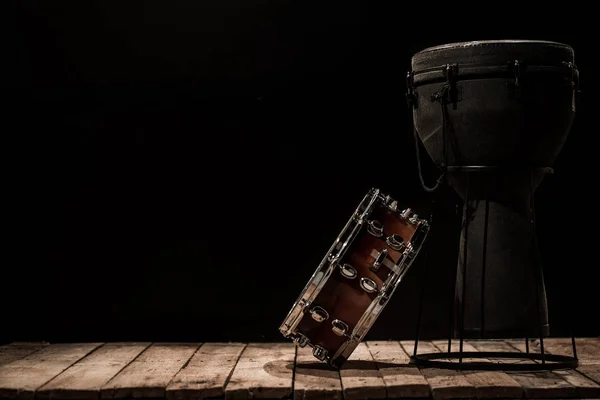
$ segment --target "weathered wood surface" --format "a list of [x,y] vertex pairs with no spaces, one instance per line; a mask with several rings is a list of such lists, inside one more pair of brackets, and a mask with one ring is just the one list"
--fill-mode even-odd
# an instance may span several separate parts
[[187,400],[224,397],[225,386],[246,345],[239,343],[205,343],[198,350],[191,359],[177,374],[166,388],[167,400]]
[[358,345],[347,361],[340,370],[340,375],[344,399],[352,400],[357,399],[375,399],[386,398],[386,390],[383,377],[376,364],[365,342]]
[[74,399],[78,400],[97,399],[100,389],[105,385],[150,345],[150,343],[110,343],[104,345],[78,362],[37,390],[37,399]]
[[119,373],[104,385],[101,389],[101,399],[156,398],[165,398],[167,385],[190,359],[201,344],[187,343],[156,343],[149,347]]
[[309,346],[297,349],[297,353],[295,366],[293,388],[294,386],[294,399],[301,400],[314,400],[321,399],[342,400],[342,389],[339,371],[331,369],[326,365],[316,360],[312,354],[312,350]]
[[[419,398],[448,399],[469,398],[491,399],[543,398],[600,399],[600,338],[577,338],[577,347],[580,365],[576,370],[525,372],[477,371],[458,371],[436,368],[418,368],[411,364],[409,356],[413,353],[414,341],[367,341],[360,344],[347,362],[338,372],[313,358],[310,347],[297,348],[291,343],[108,343],[48,344],[16,343],[0,347],[0,398],[55,400],[87,400],[144,398],[148,399],[185,400],[224,398],[229,399],[296,399],[307,400],[328,399],[339,400],[348,399]],[[462,351],[525,351],[525,340],[466,340]],[[571,355],[571,339],[549,338],[544,340],[545,352]],[[419,341],[418,353],[447,351],[447,341]],[[539,341],[530,341],[530,352],[539,352]],[[507,363],[524,361],[504,359],[496,362]],[[457,352],[459,341],[454,340],[452,350]]]
[[[588,378],[579,368],[576,370],[558,370],[553,372],[562,378],[573,386],[577,396],[591,398],[589,397],[600,398],[600,385],[592,379]],[[567,355],[572,356],[573,354],[572,342],[569,340],[544,340],[544,353]],[[596,350],[600,355],[600,347],[596,348],[589,343],[580,340],[576,340],[576,348],[578,343],[581,350],[576,353],[581,364],[585,364],[582,369],[585,370],[585,366],[589,366],[594,360],[589,349]],[[522,352],[527,352],[527,347],[524,341],[509,340],[506,342],[516,349]],[[529,351],[533,353],[541,353],[541,347],[539,339],[530,342],[529,347]],[[600,361],[595,362],[600,363]]]
[[[476,398],[477,392],[476,387],[459,371],[435,368],[420,368],[420,370],[428,382],[430,386],[433,398],[438,399]],[[428,353],[437,353],[442,352],[431,342],[419,341],[417,354]],[[411,354],[414,348],[414,341],[402,341],[401,344],[405,350]]]
[[294,366],[296,354],[296,346],[292,343],[252,343],[246,347],[233,371],[232,375],[225,389],[225,399],[241,399],[267,398],[278,399],[292,397],[293,389]]
[[53,344],[48,346],[25,357],[6,364],[0,367],[0,398],[11,398],[32,399],[39,388],[61,373],[101,345],[101,343],[77,343],[75,344]]
[[[497,371],[462,371],[465,377],[475,388],[477,398],[521,398],[523,395],[523,389],[520,384],[505,372]],[[441,351],[448,351],[447,341],[433,341],[434,345]],[[471,343],[464,342],[462,352],[476,352],[478,351]],[[460,352],[460,341],[454,340],[451,344],[451,352]],[[488,362],[491,360],[483,359],[478,360]]]
[[48,343],[20,342],[15,342],[4,346],[0,346],[0,366],[4,365],[23,358],[39,350],[48,345]]
[[430,397],[431,393],[429,385],[427,381],[416,366],[410,364],[410,359],[408,354],[404,350],[398,341],[371,341],[366,343],[381,374],[386,388],[388,398],[426,398]]

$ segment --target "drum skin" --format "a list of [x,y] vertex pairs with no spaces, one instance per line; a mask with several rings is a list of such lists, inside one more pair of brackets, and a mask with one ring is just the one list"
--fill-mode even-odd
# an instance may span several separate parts
[[[369,268],[375,260],[372,254],[373,249],[378,250],[387,249],[391,260],[396,264],[403,255],[386,244],[385,238],[395,233],[401,236],[405,243],[410,243],[416,228],[398,215],[383,207],[379,206],[370,214],[369,219],[376,219],[384,225],[384,235],[379,238],[372,235],[366,229],[362,229],[350,246],[338,264],[348,263],[356,269],[357,275],[354,279],[349,279],[341,275],[339,268],[335,269],[310,307],[319,306],[325,309],[329,314],[329,318],[321,322],[315,321],[307,311],[298,325],[298,331],[310,339],[312,344],[321,346],[327,350],[330,357],[334,356],[343,343],[347,341],[347,337],[336,335],[332,329],[331,321],[338,319],[348,324],[348,331],[350,335],[373,300],[377,297],[377,293],[368,293],[360,287],[360,278],[364,277],[372,279],[380,290],[391,270],[383,264],[375,273]],[[340,357],[332,361],[333,365],[338,366],[347,360]]]

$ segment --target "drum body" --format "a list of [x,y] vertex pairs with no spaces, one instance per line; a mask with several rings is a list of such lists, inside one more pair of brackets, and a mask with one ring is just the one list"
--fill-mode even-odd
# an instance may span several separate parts
[[464,309],[464,333],[466,337],[519,337],[537,335],[540,324],[545,335],[549,334],[547,307],[543,278],[535,279],[535,232],[532,225],[532,194],[561,150],[569,133],[576,111],[579,77],[574,61],[574,51],[570,46],[556,42],[523,40],[498,40],[454,43],[424,49],[413,56],[408,78],[408,98],[411,105],[416,133],[434,163],[447,169],[448,182],[466,202],[469,224],[463,223],[457,270],[456,291],[456,305]]
[[364,198],[317,268],[280,327],[281,333],[301,347],[310,346],[316,358],[338,368],[344,363],[365,336],[380,314],[420,250],[429,230],[428,222],[420,218],[409,209],[397,210],[397,202],[389,196],[384,195],[377,189],[372,189]]

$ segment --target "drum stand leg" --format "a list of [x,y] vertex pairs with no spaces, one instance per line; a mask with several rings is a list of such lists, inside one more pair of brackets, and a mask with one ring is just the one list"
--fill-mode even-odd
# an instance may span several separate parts
[[[427,259],[423,268],[417,323],[416,338],[411,363],[421,367],[431,367],[464,370],[494,370],[525,371],[576,368],[578,364],[574,330],[571,326],[571,340],[573,351],[573,357],[555,354],[546,354],[544,346],[544,327],[542,323],[542,310],[539,292],[543,283],[543,272],[540,252],[537,239],[534,197],[534,172],[551,172],[550,168],[539,168],[530,172],[530,208],[534,251],[533,270],[537,292],[536,296],[540,342],[540,354],[530,351],[528,332],[525,336],[526,352],[463,352],[465,323],[467,270],[468,253],[469,225],[471,221],[471,214],[469,186],[469,172],[483,172],[496,168],[490,167],[466,166],[468,167],[451,167],[465,172],[465,191],[462,221],[463,236],[462,249],[462,264],[458,270],[462,273],[462,284],[460,302],[452,301],[450,316],[450,333],[448,337],[448,352],[441,352],[417,354],[425,290]],[[485,338],[485,283],[489,214],[489,203],[486,199],[485,206],[482,256],[481,300],[480,309],[481,338]],[[535,361],[532,363],[516,363],[474,362],[462,361],[466,358],[485,359],[506,358]],[[454,332],[456,311],[460,322],[459,330],[460,350],[452,353],[452,339]],[[449,360],[453,358],[458,358],[458,362]]]
[[[427,277],[428,252],[424,252],[423,268],[421,278],[421,285],[419,299],[419,304],[416,325],[416,329],[414,349],[413,353],[416,357],[417,353],[420,331],[420,327],[422,319],[424,298],[425,298],[425,290],[426,286],[425,284]],[[430,215],[430,224],[432,219],[433,214],[433,210],[435,207],[435,198],[432,202],[432,212]],[[426,246],[427,241],[424,245]]]
[[423,306],[425,290],[426,285],[425,284],[427,276],[426,272],[428,263],[427,257],[427,253],[425,253],[422,275],[421,279],[422,284],[420,289],[419,304],[417,317],[416,330],[414,349],[413,354],[417,355],[418,344],[419,340],[421,320],[422,320]]
[[[530,173],[530,207],[534,246],[534,271],[535,275],[536,289],[539,293],[540,286],[544,280],[543,275],[543,270],[536,229],[536,224],[535,201],[534,194],[535,188],[534,183],[533,170]],[[542,311],[540,308],[539,294],[536,297],[537,302],[540,343],[541,362],[545,365],[546,357],[544,345],[542,319]],[[571,326],[571,340],[573,356],[573,360],[578,360],[576,347],[575,336],[573,326]],[[526,337],[526,350],[529,354],[529,344]]]

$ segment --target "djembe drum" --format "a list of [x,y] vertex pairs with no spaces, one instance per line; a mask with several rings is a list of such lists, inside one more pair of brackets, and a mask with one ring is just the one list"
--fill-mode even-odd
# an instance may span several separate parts
[[316,358],[338,368],[346,361],[371,328],[386,305],[419,252],[429,231],[429,222],[420,218],[409,208],[403,209],[398,208],[398,202],[388,195],[384,195],[377,189],[372,189],[365,196],[313,274],[280,327],[280,332],[301,347],[310,346]]
[[518,337],[549,334],[545,287],[540,269],[536,268],[536,246],[532,200],[533,193],[557,157],[569,132],[575,113],[579,79],[572,48],[564,44],[546,41],[500,40],[457,43],[428,48],[415,54],[412,59],[412,69],[408,75],[408,100],[412,108],[417,152],[420,141],[435,164],[441,168],[443,178],[437,182],[448,182],[464,200],[465,210],[461,235],[455,295],[456,305],[462,309],[461,337]]

